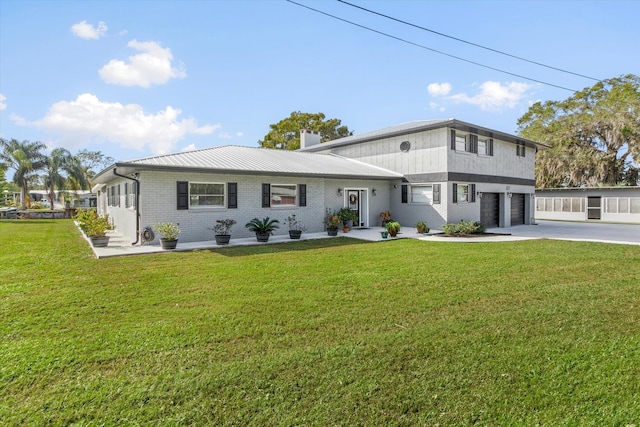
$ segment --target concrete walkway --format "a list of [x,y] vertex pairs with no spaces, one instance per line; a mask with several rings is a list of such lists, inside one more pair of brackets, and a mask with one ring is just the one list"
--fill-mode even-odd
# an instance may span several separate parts
[[[589,241],[621,244],[640,245],[640,225],[626,224],[582,223],[551,221],[539,221],[537,225],[529,225],[515,226],[507,229],[503,228],[488,229],[486,233],[495,233],[479,237],[462,238],[456,237],[446,237],[437,229],[425,235],[417,234],[414,227],[403,227],[403,231],[395,238],[383,239],[380,232],[383,228],[354,229],[347,233],[339,232],[339,236],[375,242],[409,238],[434,242],[465,243],[498,242],[517,241],[546,238],[551,239],[582,241]],[[300,240],[291,240],[287,234],[272,235],[267,243],[258,243],[255,237],[231,239],[230,244],[225,246],[217,246],[213,237],[207,241],[183,243],[179,241],[175,251],[185,251],[231,247],[286,243],[298,241],[331,238],[325,231],[318,233],[303,233]],[[132,245],[132,240],[113,231],[107,233],[110,237],[109,246],[102,248],[92,248],[96,257],[99,258],[163,252],[174,252],[161,249],[157,240],[149,244],[140,244]]]

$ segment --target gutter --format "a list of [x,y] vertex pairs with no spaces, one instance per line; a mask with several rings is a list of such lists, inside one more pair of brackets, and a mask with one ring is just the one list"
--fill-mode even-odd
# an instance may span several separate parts
[[[136,240],[131,245],[135,245],[139,242],[140,236],[140,213],[139,209],[140,191],[140,183],[137,178],[133,178],[123,175],[117,173],[117,168],[114,168],[113,171],[114,175],[123,178],[131,180],[136,182],[136,204],[135,208],[136,212]],[[137,176],[137,173],[133,175]]]

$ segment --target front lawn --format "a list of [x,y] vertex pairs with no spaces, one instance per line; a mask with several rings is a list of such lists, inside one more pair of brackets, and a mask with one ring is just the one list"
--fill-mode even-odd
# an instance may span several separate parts
[[506,243],[458,243],[405,240],[370,243],[341,238],[263,246],[159,254],[97,260],[70,220],[2,221],[0,227],[0,424],[5,425],[408,425],[628,425],[640,423],[640,247],[544,240]]

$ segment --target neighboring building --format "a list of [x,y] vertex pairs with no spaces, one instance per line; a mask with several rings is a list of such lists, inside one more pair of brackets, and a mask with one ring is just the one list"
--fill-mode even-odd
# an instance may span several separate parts
[[[306,225],[308,232],[323,231],[325,211],[349,207],[357,213],[356,227],[380,227],[379,212],[391,210],[394,219],[406,226],[413,226],[418,221],[426,221],[434,230],[447,223],[463,220],[481,221],[488,227],[508,227],[515,224],[533,223],[534,166],[535,152],[543,145],[507,134],[451,119],[446,120],[413,122],[320,144],[320,135],[303,131],[301,135],[301,150],[294,151],[228,146],[172,154],[116,163],[95,176],[99,212],[109,214],[119,232],[134,239],[143,228],[162,222],[177,222],[182,230],[180,241],[213,240],[213,228],[216,219],[233,218],[239,223],[231,230],[234,238],[252,235],[242,226],[253,218],[271,217],[283,221],[291,213]],[[285,234],[288,230],[283,223],[278,233]]]
[[540,219],[557,220],[582,221],[590,220],[629,223],[640,223],[640,187],[596,187],[592,188],[570,188],[536,189],[536,218]]
[[[54,209],[65,207],[65,200],[69,200],[72,207],[79,208],[88,208],[96,206],[96,195],[90,191],[78,190],[55,190],[55,194],[56,198],[53,205]],[[38,202],[42,203],[47,207],[51,207],[48,190],[32,190],[28,193],[32,202]]]

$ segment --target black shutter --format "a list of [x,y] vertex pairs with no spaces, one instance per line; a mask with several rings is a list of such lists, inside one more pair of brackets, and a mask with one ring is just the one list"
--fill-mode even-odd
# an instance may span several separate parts
[[270,207],[271,194],[270,193],[270,184],[266,183],[262,183],[262,206],[263,208],[267,207],[266,208]]
[[489,156],[493,156],[493,140],[492,138],[488,140],[488,154]]
[[457,203],[457,184],[455,183],[453,183],[453,195],[452,193],[453,198],[453,200],[452,198],[453,203]]
[[478,153],[478,136],[476,135],[469,135],[470,139],[471,151],[473,153]]
[[456,149],[456,134],[455,130],[452,129],[450,132],[450,139],[451,149],[454,150]]
[[524,142],[521,147],[521,156],[524,157],[525,157],[526,148],[524,144]]
[[476,201],[476,186],[475,184],[471,184],[470,187],[470,201],[471,203],[475,203]]
[[177,210],[187,210],[189,207],[189,199],[188,190],[189,188],[188,181],[177,181]]
[[121,197],[120,184],[118,184],[117,187],[117,193],[116,206],[119,207],[121,206]]
[[299,206],[304,208],[307,204],[307,191],[306,184],[299,184],[298,186],[299,200]]
[[408,185],[404,184],[403,183],[401,190],[401,203],[408,203]]
[[230,182],[228,183],[227,184],[227,208],[231,209],[235,209],[238,207],[237,202],[237,183],[234,183]]
[[436,204],[440,204],[441,202],[441,184],[434,184],[433,187],[433,203]]

